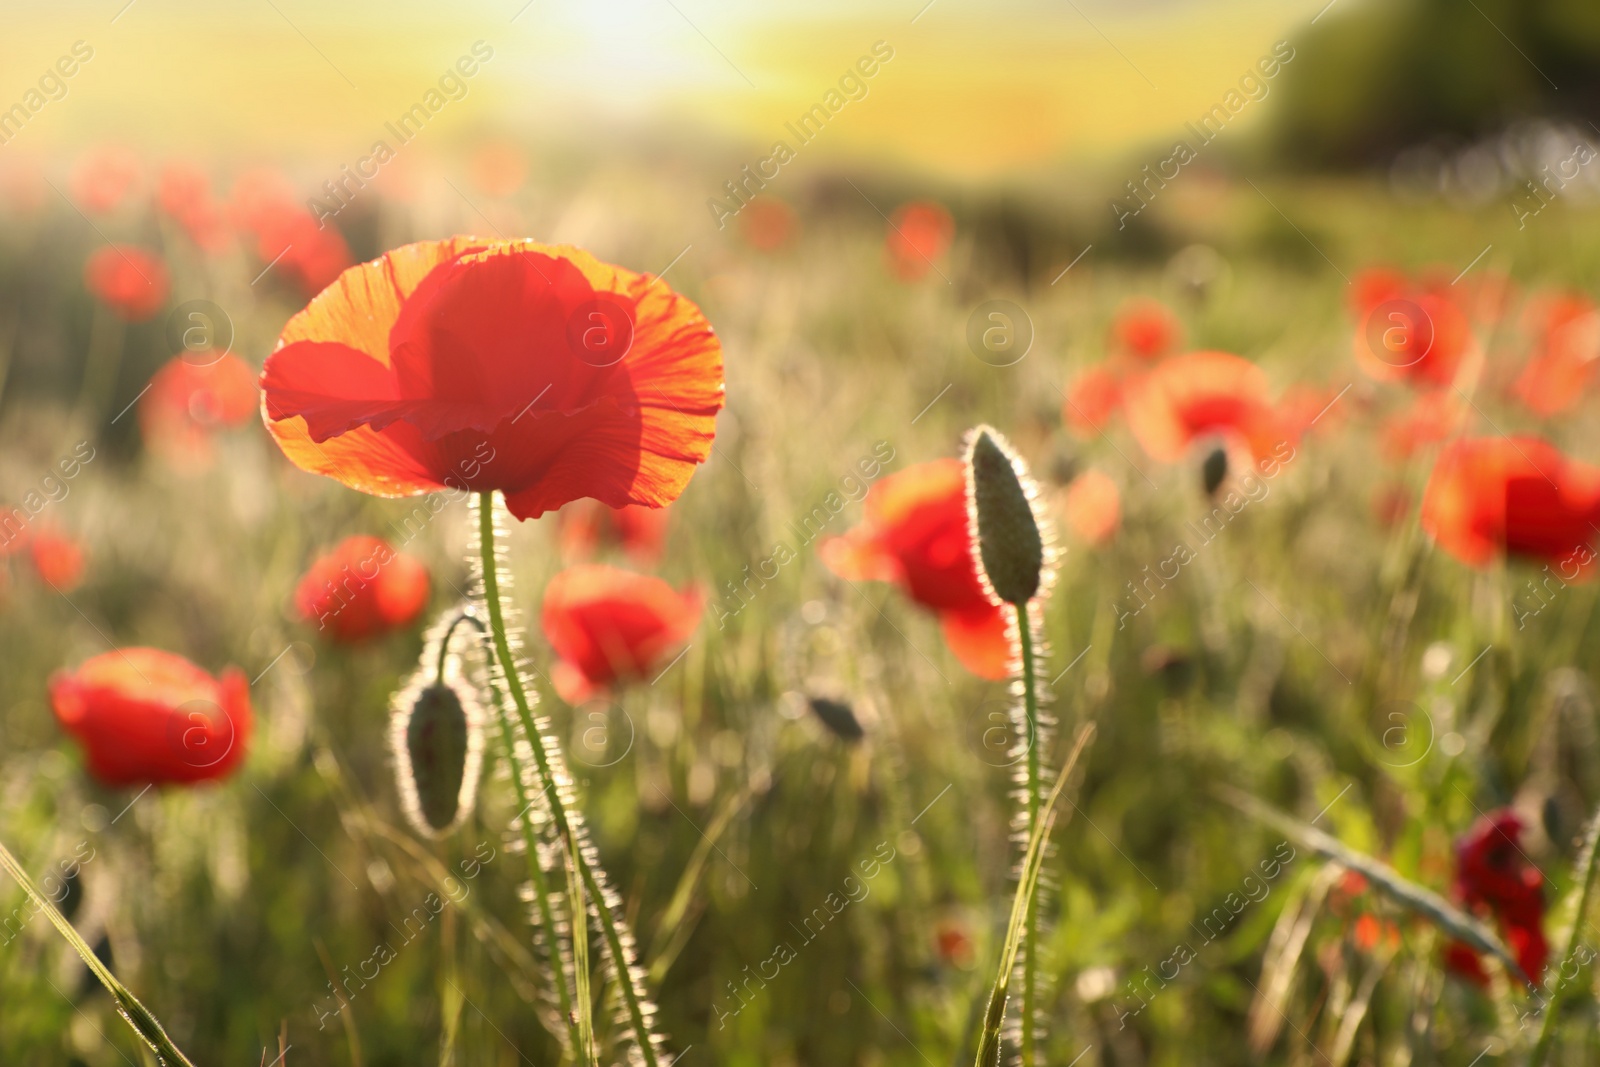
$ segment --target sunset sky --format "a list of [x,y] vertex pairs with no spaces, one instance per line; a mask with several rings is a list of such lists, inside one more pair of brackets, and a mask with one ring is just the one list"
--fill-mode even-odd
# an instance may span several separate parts
[[557,6],[544,0],[469,0],[449,6],[408,0],[384,4],[382,25],[374,30],[369,6],[286,0],[100,0],[35,6],[10,16],[0,99],[9,108],[79,39],[93,47],[95,56],[70,79],[66,97],[49,102],[2,152],[46,155],[112,137],[173,154],[356,157],[480,40],[494,55],[432,122],[425,138],[439,148],[493,130],[627,136],[631,132],[702,131],[765,148],[880,40],[895,52],[809,152],[870,157],[972,177],[1113,151],[1160,138],[1210,107],[1279,39],[1291,40],[1323,3],[1070,0],[838,2],[710,3],[705,0],[617,0]]

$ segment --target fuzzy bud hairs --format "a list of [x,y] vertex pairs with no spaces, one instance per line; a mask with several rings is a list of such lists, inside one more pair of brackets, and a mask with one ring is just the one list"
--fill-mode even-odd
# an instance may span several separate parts
[[980,425],[969,432],[965,457],[970,532],[979,550],[980,575],[997,601],[1023,606],[1040,592],[1046,561],[1045,541],[1034,505],[1037,491],[1024,462],[1001,435],[991,427]]
[[460,622],[477,620],[459,611],[443,616],[429,631],[418,669],[393,701],[389,734],[400,800],[408,821],[417,832],[431,838],[443,837],[458,826],[474,808],[483,754],[482,714],[474,688],[465,674],[460,656],[449,651],[449,639]]

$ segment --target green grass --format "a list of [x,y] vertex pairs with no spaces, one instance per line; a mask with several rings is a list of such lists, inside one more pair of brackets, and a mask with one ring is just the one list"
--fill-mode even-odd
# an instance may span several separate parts
[[[889,587],[840,583],[791,530],[885,441],[891,470],[958,451],[960,432],[981,420],[1002,429],[1042,476],[1059,453],[1107,471],[1124,492],[1124,531],[1100,551],[1070,543],[1043,615],[1051,703],[1065,738],[1096,724],[1046,864],[1042,1063],[1119,1064],[1250,1063],[1247,1022],[1279,919],[1318,897],[1318,858],[1302,848],[1213,941],[1196,931],[1283,840],[1217,799],[1226,783],[1317,826],[1435,891],[1448,891],[1451,841],[1483,810],[1515,800],[1551,817],[1525,848],[1563,894],[1570,891],[1579,824],[1600,800],[1593,691],[1600,646],[1593,587],[1572,586],[1519,632],[1510,603],[1534,571],[1520,565],[1476,573],[1429,547],[1413,518],[1387,531],[1370,518],[1371,495],[1391,479],[1421,492],[1426,462],[1389,470],[1376,449],[1376,420],[1401,394],[1366,383],[1352,364],[1342,276],[1378,259],[1461,270],[1478,253],[1525,284],[1600,289],[1600,255],[1585,238],[1594,215],[1556,206],[1518,232],[1509,213],[1399,204],[1365,184],[1263,185],[1292,226],[1247,186],[1220,188],[1202,210],[1176,196],[1141,216],[1137,241],[1109,230],[1109,212],[1045,186],[1016,194],[1044,234],[1032,276],[1011,271],[982,226],[979,198],[955,202],[959,239],[943,280],[897,284],[881,266],[882,221],[864,204],[794,187],[804,230],[796,247],[765,257],[714,231],[680,235],[663,203],[698,221],[703,183],[638,172],[584,240],[602,259],[657,271],[692,241],[670,280],[702,305],[726,344],[728,399],[714,456],[677,505],[662,575],[721,597],[782,542],[797,554],[719,629],[715,611],[664,678],[620,692],[603,758],[584,742],[593,721],[564,707],[542,676],[551,657],[536,631],[527,640],[534,687],[566,748],[593,838],[641,947],[670,1056],[733,1067],[971,1063],[1006,929],[1019,853],[1011,834],[1011,772],[984,745],[1007,688],[968,676],[942,646],[935,623]],[[495,746],[476,814],[446,842],[422,842],[405,830],[383,746],[388,698],[420,654],[420,629],[354,651],[326,645],[288,614],[289,591],[314,550],[350,533],[389,535],[413,504],[374,500],[289,468],[257,424],[226,436],[213,470],[181,477],[139,451],[134,417],[88,426],[70,413],[90,315],[76,272],[96,238],[66,210],[6,222],[0,245],[0,341],[15,335],[0,412],[0,495],[16,500],[84,439],[98,452],[46,513],[87,542],[89,577],[69,600],[39,586],[16,560],[0,614],[0,837],[38,878],[87,842],[77,927],[91,944],[107,936],[114,970],[197,1065],[255,1063],[287,1024],[290,1064],[556,1064],[558,1046],[538,1017],[550,979],[517,892],[528,871],[505,829],[519,805]],[[1121,427],[1087,444],[1062,431],[1058,385],[1099,356],[1112,309],[1134,292],[1168,298],[1196,347],[1222,347],[1260,361],[1275,383],[1356,384],[1278,478],[1123,630],[1116,623],[1125,583],[1165,557],[1202,509],[1198,468],[1154,465]],[[220,788],[109,791],[92,784],[49,715],[47,677],[111,645],[150,644],[250,676],[259,728],[248,765]],[[1340,1046],[1340,1021],[1364,987],[1370,1006],[1348,1043],[1351,1062],[1469,1063],[1504,1024],[1494,999],[1442,975],[1433,931],[1370,895],[1361,904],[1398,923],[1403,945],[1376,973],[1327,904],[1315,910],[1265,1063],[1320,1063]],[[0,948],[0,1062],[139,1063],[134,1038],[42,915]],[[239,327],[237,351],[258,364],[297,302],[240,258],[204,265],[171,239],[178,294],[216,299]],[[1495,339],[1472,433],[1540,429],[1580,458],[1600,457],[1593,405],[1542,429],[1498,391],[1523,350],[1510,334]],[[438,613],[466,593],[477,532],[458,500],[405,545],[433,568]],[[963,340],[971,309],[996,296],[1023,304],[1038,334],[1027,359],[1003,370],[978,361]],[[350,219],[359,253],[479,224],[457,201],[430,214],[384,203]],[[506,547],[518,615],[536,621],[539,591],[559,564],[550,522],[514,525]],[[1226,279],[1198,299],[1173,289],[1166,258],[1191,241],[1212,243],[1227,261]],[[1564,998],[1548,1063],[1578,1062],[1597,1011],[1587,972]],[[158,322],[132,328],[113,410],[134,396],[166,353]],[[803,694],[849,701],[868,735],[845,745],[805,710]],[[1130,987],[1183,944],[1194,953],[1136,1016]],[[328,985],[372,959],[381,944],[393,952],[336,1016]],[[554,228],[566,187],[523,205],[530,234]],[[1187,671],[1147,674],[1140,660],[1157,643],[1184,655]],[[955,926],[972,938],[972,958],[942,959],[936,933]],[[113,235],[161,239],[148,220],[117,219]],[[618,1009],[596,981],[599,1038]],[[1089,242],[1096,248],[1056,286],[1049,280]],[[854,502],[829,521],[830,536],[860,517]],[[0,923],[24,897],[0,884]],[[866,186],[881,205],[915,190]],[[1391,711],[1424,708],[1398,736]],[[1567,944],[1552,907],[1551,944]]]

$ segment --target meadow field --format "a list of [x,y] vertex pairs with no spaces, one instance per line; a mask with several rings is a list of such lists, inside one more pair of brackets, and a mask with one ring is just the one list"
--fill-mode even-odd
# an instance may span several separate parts
[[[10,178],[0,217],[0,622],[0,842],[194,1064],[389,1065],[643,1062],[598,929],[547,928],[528,889],[527,828],[565,901],[576,855],[505,761],[506,683],[467,626],[456,631],[455,684],[479,694],[482,780],[442,837],[425,835],[397,780],[390,720],[407,680],[431,677],[439,627],[481,595],[479,484],[384,500],[299,468],[274,439],[256,381],[286,324],[344,269],[410,243],[460,234],[571,243],[694,301],[719,338],[726,396],[704,464],[645,533],[585,501],[525,522],[503,515],[499,550],[525,671],[636,949],[664,1066],[935,1065],[974,1063],[1029,838],[1017,821],[1019,771],[1036,757],[1047,786],[1085,739],[1056,809],[1024,957],[1037,973],[1033,1048],[1008,1029],[1004,1061],[1054,1065],[1595,1063],[1600,1054],[1589,903],[1600,773],[1589,530],[1600,512],[1592,359],[1600,350],[1595,212],[1574,198],[1523,218],[1499,201],[1474,209],[1396,196],[1379,180],[1184,175],[1125,227],[1070,176],[990,193],[841,170],[778,182],[719,231],[702,217],[717,169],[673,158],[586,162],[501,149],[478,166],[419,177],[406,195],[364,189],[321,231],[300,216],[315,179],[132,161],[124,184],[105,158]],[[1006,436],[1034,474],[1052,570],[1037,597],[1039,719],[1021,726],[1014,665],[983,672],[915,578],[857,560],[892,491],[963,455],[965,433],[982,423]],[[38,901],[0,880],[0,1063],[106,1066],[157,1062]],[[551,618],[561,575],[596,562],[666,580],[672,633],[579,679]],[[198,720],[188,684],[143,678],[142,698],[175,707],[158,771],[131,732],[90,739],[68,727],[86,661],[141,647],[181,656],[222,684]],[[105,245],[143,248],[171,281],[152,309],[84,269]],[[187,729],[242,701],[221,747],[185,761]],[[1390,339],[1389,300],[1423,310],[1428,340]],[[1441,489],[1453,450],[1481,440],[1501,451]],[[595,1026],[592,1057],[568,1039],[580,1014]],[[551,941],[580,961],[553,974]],[[591,1010],[557,1008],[569,982]],[[1550,490],[1516,481],[1520,456]],[[1509,954],[1465,948],[1475,930]]]

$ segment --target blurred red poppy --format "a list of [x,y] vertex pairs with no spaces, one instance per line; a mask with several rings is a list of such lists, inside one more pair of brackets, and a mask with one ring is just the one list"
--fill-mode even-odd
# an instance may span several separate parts
[[1440,387],[1453,385],[1463,361],[1474,344],[1468,319],[1453,301],[1433,293],[1407,289],[1365,309],[1358,316],[1353,345],[1357,363],[1368,376],[1381,381],[1400,381],[1417,387]]
[[1447,440],[1458,432],[1465,418],[1465,404],[1453,390],[1439,390],[1417,394],[1407,408],[1387,419],[1380,430],[1383,451],[1392,459],[1399,461],[1407,459],[1423,448]]
[[1574,294],[1556,297],[1543,304],[1541,319],[1537,326],[1533,353],[1514,384],[1514,392],[1531,411],[1545,418],[1570,409],[1588,394],[1600,354],[1600,312],[1587,298]]
[[1098,469],[1089,469],[1076,477],[1066,488],[1063,499],[1063,510],[1067,524],[1077,538],[1091,545],[1099,545],[1108,542],[1120,528],[1122,512],[1119,491],[1114,481]]
[[[1527,859],[1520,846],[1522,820],[1509,809],[1499,809],[1484,816],[1456,844],[1457,869],[1452,895],[1464,907],[1478,916],[1495,920],[1506,943],[1527,977],[1539,983],[1548,957],[1548,944],[1542,928],[1545,908],[1542,873]],[[1457,941],[1447,946],[1445,959],[1449,969],[1481,985],[1487,985],[1488,976],[1476,951]]]
[[1352,314],[1358,321],[1364,319],[1368,313],[1381,304],[1401,297],[1408,291],[1410,284],[1404,273],[1395,268],[1384,266],[1372,266],[1359,271],[1352,280],[1348,292],[1349,307]]
[[1068,388],[1062,410],[1064,422],[1077,436],[1087,439],[1099,434],[1122,404],[1123,384],[1118,374],[1105,363],[1085,368]]
[[773,251],[787,244],[793,237],[798,225],[796,213],[786,202],[771,196],[761,196],[754,199],[742,208],[738,217],[740,232],[746,242],[760,251]]
[[216,252],[227,242],[227,229],[223,210],[212,194],[210,179],[204,170],[191,163],[175,161],[164,165],[157,182],[157,202],[162,212],[179,222],[191,240],[204,251]]
[[1217,351],[1200,351],[1167,358],[1129,385],[1125,399],[1128,420],[1136,438],[1152,458],[1166,462],[1182,461],[1193,443],[1215,437],[1245,447],[1259,460],[1290,438],[1290,433],[1270,402],[1266,375],[1254,364],[1236,355]]
[[592,500],[579,500],[565,506],[557,514],[562,556],[567,561],[578,561],[590,555],[602,544],[621,547],[637,564],[647,565],[658,561],[664,548],[670,512],[668,508],[653,508],[634,505],[618,509],[608,507]]
[[96,250],[85,263],[84,280],[89,291],[122,319],[132,322],[148,320],[166,303],[170,288],[169,275],[164,262],[154,254],[133,246],[107,245]]
[[263,373],[263,416],[281,448],[294,464],[381,497],[417,495],[452,487],[479,492],[500,489],[512,514],[525,520],[588,496],[616,508],[635,503],[659,508],[675,499],[710,452],[715,419],[724,402],[720,343],[698,308],[655,278],[603,264],[577,248],[461,237],[409,245],[348,271],[289,322]]
[[528,167],[525,152],[514,142],[497,140],[483,144],[473,153],[469,165],[469,173],[475,186],[489,196],[498,198],[508,196],[520,189],[526,179]]
[[186,355],[173,358],[152,377],[148,390],[139,400],[139,416],[146,447],[179,467],[193,468],[207,466],[212,456],[212,436],[221,428],[243,424],[253,415],[259,403],[255,371],[245,361],[227,353],[206,364],[194,363]]
[[72,172],[71,183],[75,201],[86,211],[97,214],[111,211],[120,205],[139,181],[142,169],[139,159],[131,150],[120,146],[104,146],[87,154]]
[[905,281],[916,281],[927,275],[948,252],[954,233],[954,219],[942,205],[928,201],[914,201],[901,206],[891,218],[885,247],[891,269],[896,276]]
[[47,526],[32,531],[28,539],[28,548],[32,564],[40,578],[58,592],[70,592],[81,582],[85,567],[85,553],[78,541],[53,528]]
[[1305,383],[1295,383],[1285,389],[1276,406],[1283,424],[1297,437],[1303,436],[1315,428],[1326,433],[1339,425],[1346,409],[1342,401],[1345,390]]
[[1179,342],[1181,327],[1172,312],[1158,301],[1147,298],[1138,298],[1125,302],[1115,315],[1112,326],[1112,347],[1117,351],[1146,360],[1156,359],[1171,352]]
[[1422,527],[1449,553],[1469,565],[1484,567],[1502,553],[1553,563],[1567,582],[1590,576],[1596,556],[1592,547],[1600,520],[1600,468],[1569,459],[1545,441],[1531,436],[1459,439],[1440,453],[1425,491],[1421,509]]
[[665,666],[696,629],[704,606],[698,591],[677,592],[661,579],[598,564],[578,564],[557,573],[546,586],[542,609],[542,631],[561,661],[552,669],[552,680],[564,700],[575,705],[613,684],[649,678]]
[[230,666],[218,680],[180,656],[150,648],[117,649],[91,658],[73,671],[57,672],[50,681],[50,698],[57,722],[83,746],[89,772],[106,785],[185,783],[224,778],[242,762],[253,726],[246,676]]
[[354,644],[410,625],[423,613],[431,594],[427,568],[415,558],[400,553],[382,539],[368,536],[351,536],[315,560],[299,582],[294,597],[295,610],[306,623],[314,623],[334,641]]
[[999,679],[1009,675],[1010,655],[1006,618],[1001,608],[991,602],[978,576],[970,532],[963,465],[959,459],[949,458],[918,464],[879,479],[865,495],[863,521],[847,533],[820,544],[819,555],[828,568],[845,580],[887,581],[899,585],[912,600],[938,615],[946,644],[966,668],[981,677]]

